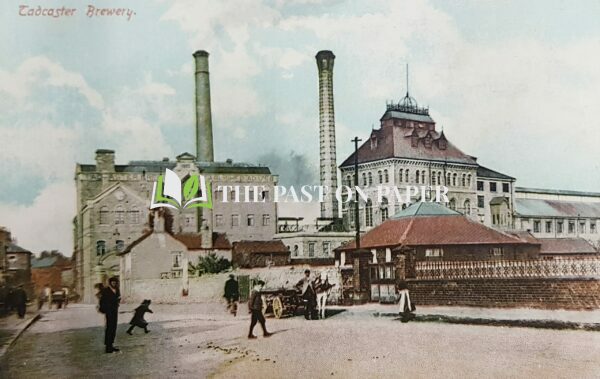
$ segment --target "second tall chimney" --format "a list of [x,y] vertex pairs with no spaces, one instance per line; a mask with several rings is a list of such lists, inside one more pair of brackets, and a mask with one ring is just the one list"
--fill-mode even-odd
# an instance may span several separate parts
[[207,162],[214,162],[212,123],[210,93],[209,70],[208,58],[209,54],[203,50],[199,50],[193,54],[195,61],[195,92],[196,114],[196,157],[198,161]]
[[316,56],[316,60],[319,74],[319,119],[320,141],[320,185],[329,187],[329,193],[321,204],[321,217],[328,218],[338,218],[338,204],[334,195],[337,188],[337,174],[336,151],[335,126],[333,91],[333,70],[335,55],[330,51],[319,51]]

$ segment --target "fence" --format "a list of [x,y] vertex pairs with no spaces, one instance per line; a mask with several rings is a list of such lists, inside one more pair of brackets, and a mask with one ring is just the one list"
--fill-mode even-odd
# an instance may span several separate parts
[[446,261],[416,262],[416,279],[432,280],[443,279],[478,279],[527,278],[600,278],[600,258],[563,258],[550,260],[525,260],[517,261],[509,260],[487,261]]

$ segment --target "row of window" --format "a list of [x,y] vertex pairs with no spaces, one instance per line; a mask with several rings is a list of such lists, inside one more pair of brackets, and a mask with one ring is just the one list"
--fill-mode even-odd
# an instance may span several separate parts
[[[118,205],[113,212],[113,224],[124,224],[128,222],[132,224],[139,224],[140,222],[141,211],[135,206],[130,209],[131,210],[126,210],[122,205]],[[100,208],[98,216],[99,216],[99,224],[106,225],[110,223],[110,210],[106,205]]]
[[[321,252],[323,257],[329,257],[331,253],[331,242],[327,241],[323,241],[325,242],[322,242],[322,248]],[[316,251],[317,242],[312,241],[314,242],[308,242],[308,257],[315,257]],[[297,257],[299,256],[299,245],[295,244],[292,250],[292,256]]]
[[[583,234],[587,233],[587,220],[580,220],[577,222],[574,220],[567,220],[567,234],[573,234],[578,233]],[[558,235],[564,233],[564,220],[557,220],[555,221],[545,221],[543,225],[545,233],[554,233],[555,230]],[[533,220],[533,233],[542,233],[542,220]],[[597,234],[597,220],[589,220],[589,233],[593,234]]]
[[[411,176],[411,169],[400,169],[398,176],[399,182],[404,182],[408,183],[412,182],[411,179],[414,179],[414,183],[419,184],[425,184],[429,181],[431,185],[440,185],[470,187],[472,178],[471,174],[446,173],[445,176],[442,171],[432,171],[429,180],[426,170],[415,170],[413,175]],[[376,179],[378,180],[378,184],[389,183],[389,174],[387,169],[382,170],[378,170]],[[369,186],[373,185],[374,178],[371,172],[362,173],[361,178],[362,180],[360,184],[363,186]],[[348,174],[344,184],[350,187],[354,185],[354,175]]]
[[[232,214],[230,222],[231,227],[239,227],[241,224],[241,215],[237,214]],[[256,225],[255,218],[255,214],[246,214],[245,225],[249,227],[252,227]],[[215,214],[215,227],[223,227],[225,224],[225,220],[223,214]],[[271,223],[271,218],[269,214],[262,214],[262,226],[269,226]]]
[[[254,188],[249,187],[247,194],[243,188],[236,192],[235,190],[227,191],[227,200],[233,202],[254,202],[254,197],[255,195]],[[262,190],[257,195],[257,200],[262,202],[263,201],[269,201],[269,190]],[[215,191],[214,196],[215,201],[223,201],[223,189],[219,189]],[[237,193],[237,199],[235,198]]]
[[[496,182],[488,182],[490,192],[498,192],[498,183]],[[477,190],[480,191],[484,191],[485,189],[485,182],[483,181],[477,181]],[[509,193],[510,191],[510,187],[509,183],[501,183],[502,185],[502,192],[505,193]]]
[[[102,240],[98,240],[96,243],[96,256],[102,256],[109,252],[109,250],[106,244],[106,241]],[[122,252],[125,248],[125,242],[122,240],[117,240],[114,249],[119,252]]]

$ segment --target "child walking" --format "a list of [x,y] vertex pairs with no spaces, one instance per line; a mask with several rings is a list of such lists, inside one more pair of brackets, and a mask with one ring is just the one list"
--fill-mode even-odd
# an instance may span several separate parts
[[147,328],[148,323],[145,321],[144,316],[146,312],[153,313],[149,308],[150,303],[151,305],[151,300],[145,300],[135,309],[135,313],[133,317],[130,322],[130,327],[127,331],[128,334],[131,335],[133,330],[136,326],[144,329],[145,334],[150,332]]

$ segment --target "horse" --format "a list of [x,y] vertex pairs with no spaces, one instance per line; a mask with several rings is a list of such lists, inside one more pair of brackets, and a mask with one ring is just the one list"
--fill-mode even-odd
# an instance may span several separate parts
[[321,281],[320,274],[317,278],[313,283],[313,286],[315,290],[317,303],[317,312],[322,320],[325,318],[326,308],[327,299],[329,295],[331,290],[335,285],[328,282],[328,276],[326,276],[325,282]]

